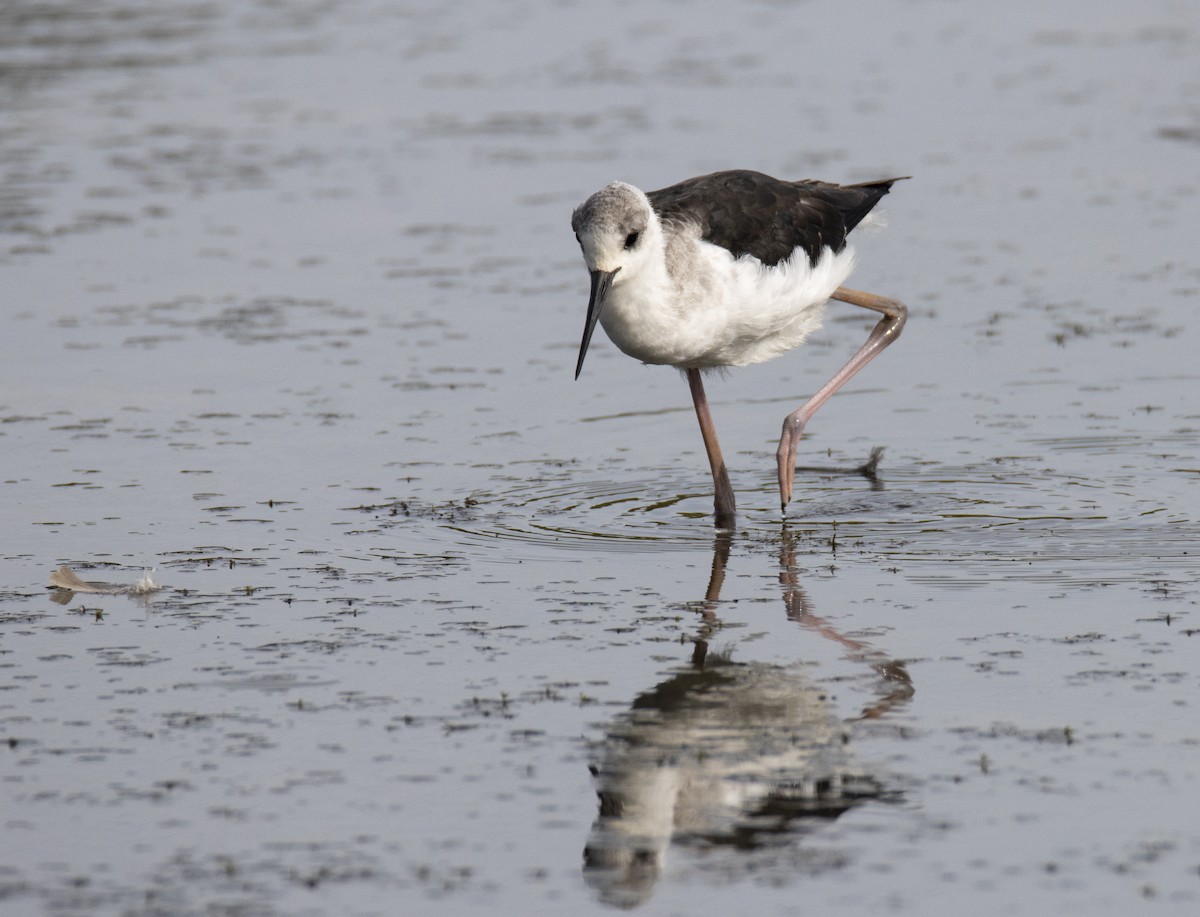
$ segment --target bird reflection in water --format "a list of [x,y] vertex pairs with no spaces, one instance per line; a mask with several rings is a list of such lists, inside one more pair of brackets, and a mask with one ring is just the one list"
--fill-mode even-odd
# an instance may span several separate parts
[[746,851],[793,841],[795,836],[882,793],[880,783],[856,763],[849,743],[851,726],[857,720],[878,718],[908,701],[914,690],[903,664],[840,632],[812,612],[795,570],[795,536],[784,526],[780,552],[780,578],[788,619],[845,647],[848,658],[873,668],[880,678],[874,701],[849,722],[838,718],[826,690],[811,681],[804,666],[733,661],[726,653],[709,652],[709,637],[721,625],[716,612],[731,546],[731,532],[719,532],[715,538],[712,570],[689,665],[634,700],[629,711],[612,724],[597,751],[602,762],[592,766],[600,808],[584,851],[584,878],[606,904],[629,908],[648,900],[661,874],[669,845],[724,847]]

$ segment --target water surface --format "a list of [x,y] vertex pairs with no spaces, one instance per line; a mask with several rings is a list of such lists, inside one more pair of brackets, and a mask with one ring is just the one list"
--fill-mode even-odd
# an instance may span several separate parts
[[[1013,5],[772,3],[516,4],[106,2],[7,5],[0,13],[0,263],[4,380],[0,401],[0,729],[3,782],[0,900],[5,914],[603,913],[633,905],[645,913],[1193,914],[1200,896],[1200,838],[1189,805],[1200,777],[1196,706],[1200,445],[1195,332],[1200,21],[1188,3]],[[864,340],[872,318],[839,306],[803,351],[708,384],[743,516],[730,539],[712,533],[710,480],[684,383],[672,370],[636,365],[598,335],[582,379],[571,382],[588,282],[568,225],[571,207],[615,177],[649,188],[727,166],[847,182],[912,173],[886,200],[890,228],[861,236],[854,284],[910,303],[906,335],[821,411],[807,433],[797,501],[781,521],[772,479],[778,424]],[[49,575],[64,563],[88,580],[132,586],[150,569],[162,589],[150,595],[50,592]],[[835,473],[885,446],[879,482]]]

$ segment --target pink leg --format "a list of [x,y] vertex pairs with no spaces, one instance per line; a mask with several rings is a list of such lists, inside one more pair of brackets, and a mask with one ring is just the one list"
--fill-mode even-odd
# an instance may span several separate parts
[[735,526],[736,518],[735,498],[721,452],[712,418],[701,379],[701,372],[697,369],[687,369],[686,373],[702,435],[713,475],[715,488],[715,526],[720,529],[731,529]]
[[832,294],[832,298],[881,313],[883,317],[872,330],[867,340],[847,363],[803,405],[784,419],[781,439],[777,452],[778,477],[782,508],[785,512],[792,495],[798,445],[806,424],[824,403],[872,359],[900,335],[907,318],[907,307],[898,301],[868,293],[840,287]]

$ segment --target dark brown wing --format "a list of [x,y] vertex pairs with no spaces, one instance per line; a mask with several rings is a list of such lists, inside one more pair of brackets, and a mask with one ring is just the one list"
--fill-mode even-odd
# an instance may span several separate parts
[[848,234],[870,211],[898,178],[845,186],[812,180],[785,182],[755,171],[733,170],[697,177],[646,195],[663,222],[682,221],[698,224],[702,239],[727,249],[736,257],[749,254],[772,266],[788,258],[797,247],[802,247],[814,265],[827,245],[836,252],[843,249]]

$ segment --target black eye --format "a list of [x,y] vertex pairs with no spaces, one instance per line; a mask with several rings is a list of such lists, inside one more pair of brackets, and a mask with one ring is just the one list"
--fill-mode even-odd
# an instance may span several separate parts
[[625,241],[624,248],[627,250],[633,249],[637,245],[640,234],[639,232],[632,232],[627,237]]

